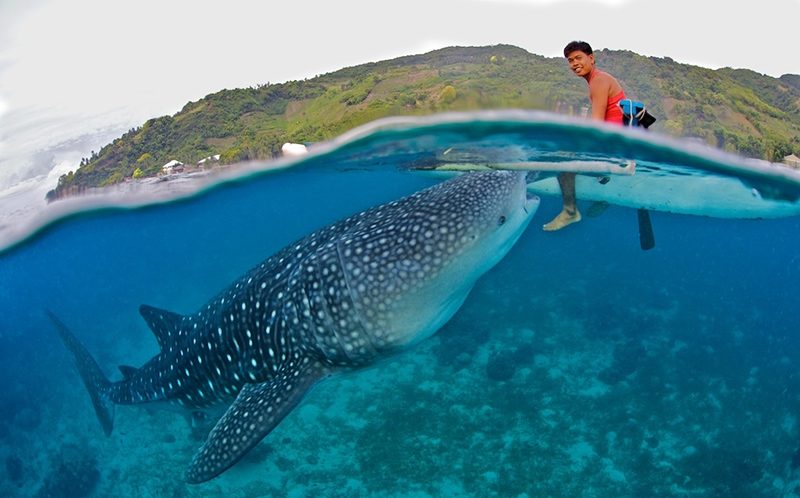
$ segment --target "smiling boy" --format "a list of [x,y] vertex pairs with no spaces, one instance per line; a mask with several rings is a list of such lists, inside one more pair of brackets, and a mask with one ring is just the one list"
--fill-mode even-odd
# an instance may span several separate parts
[[[592,119],[614,123],[623,124],[623,114],[618,102],[626,98],[624,92],[618,81],[611,75],[596,68],[592,48],[588,43],[581,41],[572,41],[565,47],[564,54],[571,69],[576,75],[585,79],[589,86],[589,94],[591,105],[591,115]],[[562,193],[563,205],[562,211],[551,221],[543,226],[544,231],[555,231],[582,220],[576,204],[575,179],[577,174],[564,172],[558,175],[558,181]]]

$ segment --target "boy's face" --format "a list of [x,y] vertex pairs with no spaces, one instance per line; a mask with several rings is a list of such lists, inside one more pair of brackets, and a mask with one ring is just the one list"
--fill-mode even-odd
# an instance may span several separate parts
[[567,60],[571,69],[577,76],[584,77],[590,73],[594,67],[594,59],[593,55],[589,55],[579,50],[575,50],[567,55]]

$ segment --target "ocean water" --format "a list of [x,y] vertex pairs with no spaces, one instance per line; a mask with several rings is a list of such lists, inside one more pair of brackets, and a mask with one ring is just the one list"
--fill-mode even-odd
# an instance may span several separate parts
[[[196,497],[324,496],[775,497],[800,496],[800,306],[800,220],[797,207],[798,175],[770,165],[740,159],[650,134],[614,130],[536,113],[494,113],[391,122],[356,131],[300,161],[250,166],[221,178],[208,178],[180,194],[137,190],[64,204],[18,225],[26,228],[5,236],[0,261],[0,492],[5,496],[69,497],[90,496]],[[508,255],[480,280],[459,312],[433,337],[374,366],[325,379],[262,442],[222,476],[197,486],[183,483],[184,470],[206,435],[178,412],[144,406],[118,406],[113,435],[105,437],[71,359],[45,313],[49,309],[67,323],[111,378],[120,379],[116,365],[141,365],[158,351],[157,343],[138,313],[140,303],[189,314],[278,249],[340,218],[439,182],[444,174],[417,170],[438,167],[529,167],[534,163],[584,171],[589,182],[608,176],[608,185],[623,184],[614,194],[581,201],[583,222],[550,234],[539,229],[561,209],[558,197],[544,197],[534,220]],[[646,252],[639,248],[635,206],[650,207],[657,247]],[[727,219],[674,212],[717,213],[729,198],[755,200],[745,208],[729,207]],[[637,159],[635,175],[615,174],[621,159]],[[646,206],[664,188],[674,194]],[[614,201],[603,210],[596,200]],[[540,177],[552,182],[552,170]]]

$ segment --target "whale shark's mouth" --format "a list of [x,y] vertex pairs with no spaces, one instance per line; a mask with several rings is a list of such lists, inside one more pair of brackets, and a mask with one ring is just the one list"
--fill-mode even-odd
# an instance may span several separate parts
[[526,189],[526,201],[523,207],[526,214],[528,214],[536,210],[541,199],[535,194]]

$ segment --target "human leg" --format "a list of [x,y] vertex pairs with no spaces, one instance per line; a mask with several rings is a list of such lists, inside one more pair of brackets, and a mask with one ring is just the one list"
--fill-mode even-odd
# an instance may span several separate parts
[[555,231],[577,222],[581,220],[581,215],[577,208],[576,199],[576,192],[575,188],[576,174],[566,172],[558,174],[558,182],[562,193],[563,207],[562,211],[551,221],[543,226],[544,231]]

